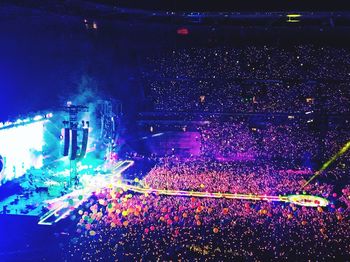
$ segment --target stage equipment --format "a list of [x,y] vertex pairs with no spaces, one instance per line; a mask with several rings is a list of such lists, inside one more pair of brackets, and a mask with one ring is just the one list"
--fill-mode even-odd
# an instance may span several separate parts
[[75,160],[77,155],[78,146],[77,135],[78,130],[75,128],[71,130],[71,149],[70,160]]
[[118,128],[120,124],[119,122],[122,115],[122,105],[120,101],[116,100],[101,100],[103,101],[99,101],[98,106],[98,112],[97,112],[100,117],[100,139],[105,145],[109,144],[111,140],[115,140],[117,135],[118,135]]
[[[87,146],[88,136],[88,128],[85,128],[85,121],[81,120],[82,126],[79,125],[78,118],[78,114],[81,112],[88,112],[88,107],[81,105],[74,105],[70,102],[67,102],[67,106],[63,108],[69,115],[69,121],[63,121],[63,124],[67,126],[65,128],[64,147],[64,151],[63,156],[69,156],[70,164],[70,184],[74,183],[78,185],[77,168],[77,161],[80,161],[85,155]],[[83,132],[83,136],[81,146],[78,142],[78,137],[80,132]],[[78,152],[80,147],[82,149]]]
[[78,157],[77,158],[78,162],[79,161],[84,158],[84,157],[86,153],[88,141],[89,129],[87,128],[83,128],[83,136],[82,140],[80,153]]
[[68,128],[64,128],[64,147],[63,156],[68,156],[69,152],[70,144],[70,129]]

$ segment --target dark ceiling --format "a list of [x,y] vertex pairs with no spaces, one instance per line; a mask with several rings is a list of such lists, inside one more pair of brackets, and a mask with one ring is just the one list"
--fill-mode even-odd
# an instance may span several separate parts
[[350,10],[348,1],[342,1],[338,0],[328,1],[302,0],[287,1],[285,0],[246,0],[242,1],[228,0],[93,0],[90,2],[102,3],[119,7],[125,7],[135,9],[183,12],[244,12],[267,11],[339,11]]
[[177,13],[186,12],[252,12],[256,13],[263,12],[339,12],[350,11],[350,6],[349,1],[345,0],[320,1],[312,0],[296,0],[292,1],[276,0],[246,0],[242,1],[228,0],[1,0],[0,4],[9,4],[30,7],[36,7],[51,10],[63,10],[70,11],[91,9],[102,10],[118,10],[123,9],[130,12],[135,11],[173,12]]
[[[189,25],[216,25],[241,26],[245,27],[249,26],[268,27],[293,27],[297,26],[316,27],[335,27],[350,28],[350,5],[345,1],[336,0],[328,1],[302,0],[287,1],[279,0],[247,0],[238,2],[233,0],[161,0],[70,0],[1,0],[0,7],[5,7],[0,10],[3,15],[9,15],[11,8],[15,7],[28,8],[33,12],[40,11],[62,15],[78,16],[82,18],[103,19],[132,22]],[[295,19],[287,18],[290,13],[295,14],[300,14],[301,16]]]

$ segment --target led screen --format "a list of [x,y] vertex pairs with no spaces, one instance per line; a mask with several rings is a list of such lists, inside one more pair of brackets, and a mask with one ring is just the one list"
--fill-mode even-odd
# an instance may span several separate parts
[[18,177],[22,176],[29,168],[33,167],[38,168],[42,167],[43,158],[42,153],[43,143],[44,121],[37,122],[29,123],[25,125],[0,130],[0,154],[3,160],[3,165],[2,172],[0,172],[0,184]]

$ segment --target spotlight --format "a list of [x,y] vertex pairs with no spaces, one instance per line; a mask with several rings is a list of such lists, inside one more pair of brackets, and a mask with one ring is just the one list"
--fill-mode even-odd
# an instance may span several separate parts
[[42,117],[44,116],[38,115],[36,115],[33,119],[34,121],[38,121],[44,118]]

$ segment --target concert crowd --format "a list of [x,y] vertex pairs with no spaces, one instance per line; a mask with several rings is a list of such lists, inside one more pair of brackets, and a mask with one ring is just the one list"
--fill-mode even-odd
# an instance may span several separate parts
[[[292,202],[255,200],[237,200],[221,198],[207,198],[135,193],[117,185],[96,192],[87,203],[70,217],[77,223],[76,235],[71,236],[66,259],[83,259],[87,261],[102,261],[114,259],[120,261],[148,261],[156,258],[160,261],[241,260],[333,260],[344,261],[350,258],[350,189],[348,177],[350,164],[348,151],[342,155],[309,184],[303,187],[318,169],[350,140],[349,122],[338,123],[330,116],[349,112],[350,98],[348,81],[350,77],[350,51],[342,48],[299,45],[288,48],[259,46],[228,48],[191,48],[169,52],[165,55],[149,57],[143,73],[144,84],[148,90],[147,95],[153,104],[153,110],[161,112],[194,113],[209,113],[208,121],[195,127],[200,137],[201,148],[199,156],[186,157],[179,155],[157,156],[155,166],[145,175],[135,174],[133,184],[142,187],[166,190],[180,190],[206,192],[279,196],[298,195],[312,195],[325,198],[330,202],[327,207],[305,207]],[[252,113],[271,114],[271,120],[258,123],[241,118],[222,119],[213,117],[216,113]],[[276,121],[274,114],[286,113],[284,121]],[[316,115],[327,115],[326,120],[320,119]]]

